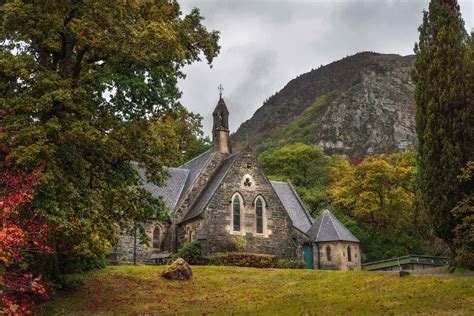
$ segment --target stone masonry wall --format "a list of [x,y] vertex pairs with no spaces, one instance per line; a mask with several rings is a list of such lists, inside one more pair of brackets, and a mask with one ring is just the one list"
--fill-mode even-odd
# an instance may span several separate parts
[[[228,172],[223,181],[210,201],[204,214],[207,225],[207,235],[210,253],[227,251],[233,238],[240,236],[246,240],[246,247],[245,251],[250,252],[270,254],[283,258],[301,258],[299,246],[300,238],[293,230],[292,222],[269,182],[263,173],[253,152],[247,148],[242,151],[232,167]],[[243,202],[241,206],[241,232],[234,232],[232,228],[231,202],[233,195],[238,192],[242,196]],[[263,234],[257,234],[255,227],[255,200],[260,195],[264,200],[264,229]],[[250,184],[244,185],[246,178],[249,178]]]
[[[136,241],[136,261],[139,263],[150,263],[152,254],[166,251],[170,246],[170,237],[169,230],[171,223],[167,222],[149,221],[143,224],[149,239],[149,245],[145,245],[141,244],[138,235]],[[134,251],[134,242],[135,238],[133,235],[121,234],[118,239],[119,239],[117,244],[111,251],[111,257],[115,257],[110,261],[115,261],[115,263],[133,263]],[[160,248],[157,249],[152,247],[153,239],[153,231],[156,226],[160,226]]]
[[215,150],[211,155],[210,160],[197,177],[194,184],[189,188],[187,193],[184,196],[181,201],[178,202],[178,207],[172,214],[173,227],[171,229],[177,233],[173,235],[173,246],[171,251],[175,252],[184,245],[183,241],[185,240],[183,227],[177,225],[184,217],[189,209],[199,196],[206,185],[211,178],[222,161],[224,156]]
[[178,226],[177,231],[177,239],[178,249],[188,244],[193,241],[198,239],[198,235],[204,228],[204,220],[198,218],[194,220],[186,223],[186,224]]
[[[313,266],[318,269],[318,251],[319,253],[319,268],[327,270],[360,270],[361,268],[360,248],[358,243],[341,241],[333,242],[323,242],[318,244],[315,250],[314,257],[315,261]],[[327,257],[326,248],[328,245],[331,249],[331,260],[329,261]],[[348,257],[347,250],[348,247],[351,247],[352,258],[351,262],[348,261]]]
[[187,193],[183,196],[181,201],[178,202],[178,207],[172,214],[173,222],[179,223],[184,217],[189,209],[195,201],[211,178],[222,161],[224,157],[223,155],[216,151],[213,151],[209,160],[207,164],[203,169],[196,179],[194,184],[189,188]]

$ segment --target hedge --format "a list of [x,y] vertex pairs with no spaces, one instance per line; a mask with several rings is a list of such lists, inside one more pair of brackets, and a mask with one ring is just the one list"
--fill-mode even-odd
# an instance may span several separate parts
[[198,241],[194,241],[178,250],[178,252],[173,256],[173,260],[178,258],[182,258],[190,264],[195,265],[205,265],[210,264],[210,265],[233,266],[243,267],[266,268],[304,269],[306,266],[304,261],[293,259],[278,259],[278,257],[271,255],[250,253],[234,252],[218,253],[211,255],[208,259],[202,256],[200,245]]
[[210,264],[215,265],[235,266],[244,267],[267,268],[273,268],[277,267],[278,263],[278,258],[274,256],[270,255],[261,254],[245,253],[232,252],[228,253],[218,253],[210,256]]
[[303,260],[289,259],[282,259],[278,261],[278,266],[279,268],[292,269],[304,269],[306,268],[306,264]]
[[277,268],[300,269],[304,269],[305,265],[304,261],[300,260],[288,259],[283,259],[279,260],[276,256],[271,255],[248,253],[231,252],[227,253],[218,253],[210,256],[210,264],[215,265],[235,266],[244,267],[267,268]]

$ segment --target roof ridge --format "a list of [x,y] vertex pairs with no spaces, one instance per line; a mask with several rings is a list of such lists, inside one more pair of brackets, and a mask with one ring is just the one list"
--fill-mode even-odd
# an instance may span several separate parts
[[341,235],[340,235],[338,230],[336,229],[335,224],[333,220],[333,217],[335,216],[330,216],[333,214],[330,212],[325,213],[328,214],[329,218],[330,219],[335,232],[336,232],[336,234],[341,241],[342,239]]
[[324,217],[326,213],[323,210],[323,212],[320,216],[321,221],[320,222],[320,226],[319,224],[318,230],[316,236],[315,240],[316,239],[317,240],[321,231],[322,226],[324,221]]
[[288,183],[284,181],[279,181],[269,180],[269,182],[274,183]]
[[[312,236],[314,236],[314,240],[318,242],[332,241],[336,241],[338,240],[343,241],[356,242],[360,242],[357,237],[355,237],[349,229],[343,225],[333,213],[326,208],[319,216],[317,220],[313,225],[310,231]],[[328,219],[325,217],[329,217]],[[327,226],[325,223],[327,222]]]
[[358,239],[344,224],[338,220],[338,218],[330,212],[333,216],[337,223],[343,227],[341,228],[344,228],[346,232],[348,232],[350,236],[351,236],[358,240]]
[[[233,158],[233,160],[231,163],[227,168],[219,181],[216,185],[219,186],[230,170],[239,156],[241,155],[241,151],[230,155],[227,157],[221,162],[219,167],[215,170],[213,174],[213,179],[222,167],[223,168],[227,160]],[[188,210],[183,218],[180,223],[182,223],[195,217],[199,215],[199,214],[195,215],[191,215],[188,219],[188,214],[189,214],[193,211],[196,204],[197,204],[204,194],[207,188],[208,188],[212,181],[208,181],[198,196],[194,201],[191,206]],[[210,200],[211,200],[215,193],[215,190],[208,198],[203,207],[203,208],[207,207],[208,204]]]
[[163,168],[175,170],[180,170],[185,171],[189,173],[191,171],[188,169],[176,167],[165,167]]
[[[199,158],[210,151],[210,149],[207,150],[191,159],[179,166],[180,167],[182,167],[187,164]],[[180,169],[184,169],[186,168],[182,168]]]
[[[242,152],[238,152],[230,155],[223,160],[219,169],[223,167],[226,160],[233,158],[233,160],[226,170],[225,171],[218,183],[217,185],[218,187],[228,173],[229,171],[233,166],[238,157],[239,156],[243,153]],[[209,198],[204,207],[207,207],[207,205],[214,195],[215,193],[215,191],[214,191]],[[215,173],[216,173],[220,170],[216,170]],[[202,194],[204,190],[200,193]],[[209,184],[210,182],[206,183]],[[195,202],[196,203],[197,199]]]

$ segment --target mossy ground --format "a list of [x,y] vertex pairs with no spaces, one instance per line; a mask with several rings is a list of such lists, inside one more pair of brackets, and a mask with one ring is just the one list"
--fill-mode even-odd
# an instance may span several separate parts
[[193,266],[193,277],[192,281],[172,281],[161,279],[159,274],[165,267],[151,266],[115,266],[78,277],[84,280],[84,285],[74,290],[58,294],[42,307],[41,312],[48,315],[53,314],[83,315],[100,314],[200,314],[214,313],[223,314],[235,313],[240,314],[292,315],[363,314],[419,314],[474,315],[474,278],[463,278],[420,276],[399,277],[394,275],[373,272],[331,271],[268,269],[209,266]]

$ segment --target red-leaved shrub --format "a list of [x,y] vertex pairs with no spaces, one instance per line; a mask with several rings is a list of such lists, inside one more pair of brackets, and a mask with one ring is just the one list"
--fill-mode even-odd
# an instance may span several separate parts
[[6,158],[9,153],[7,148],[0,142],[0,314],[13,315],[21,315],[31,313],[32,307],[37,301],[47,299],[47,284],[40,275],[35,275],[30,270],[27,258],[33,254],[52,252],[51,248],[47,244],[47,239],[49,227],[44,221],[40,220],[39,214],[30,205],[34,193],[33,188],[36,183],[40,167],[29,173],[25,172],[12,171]]

